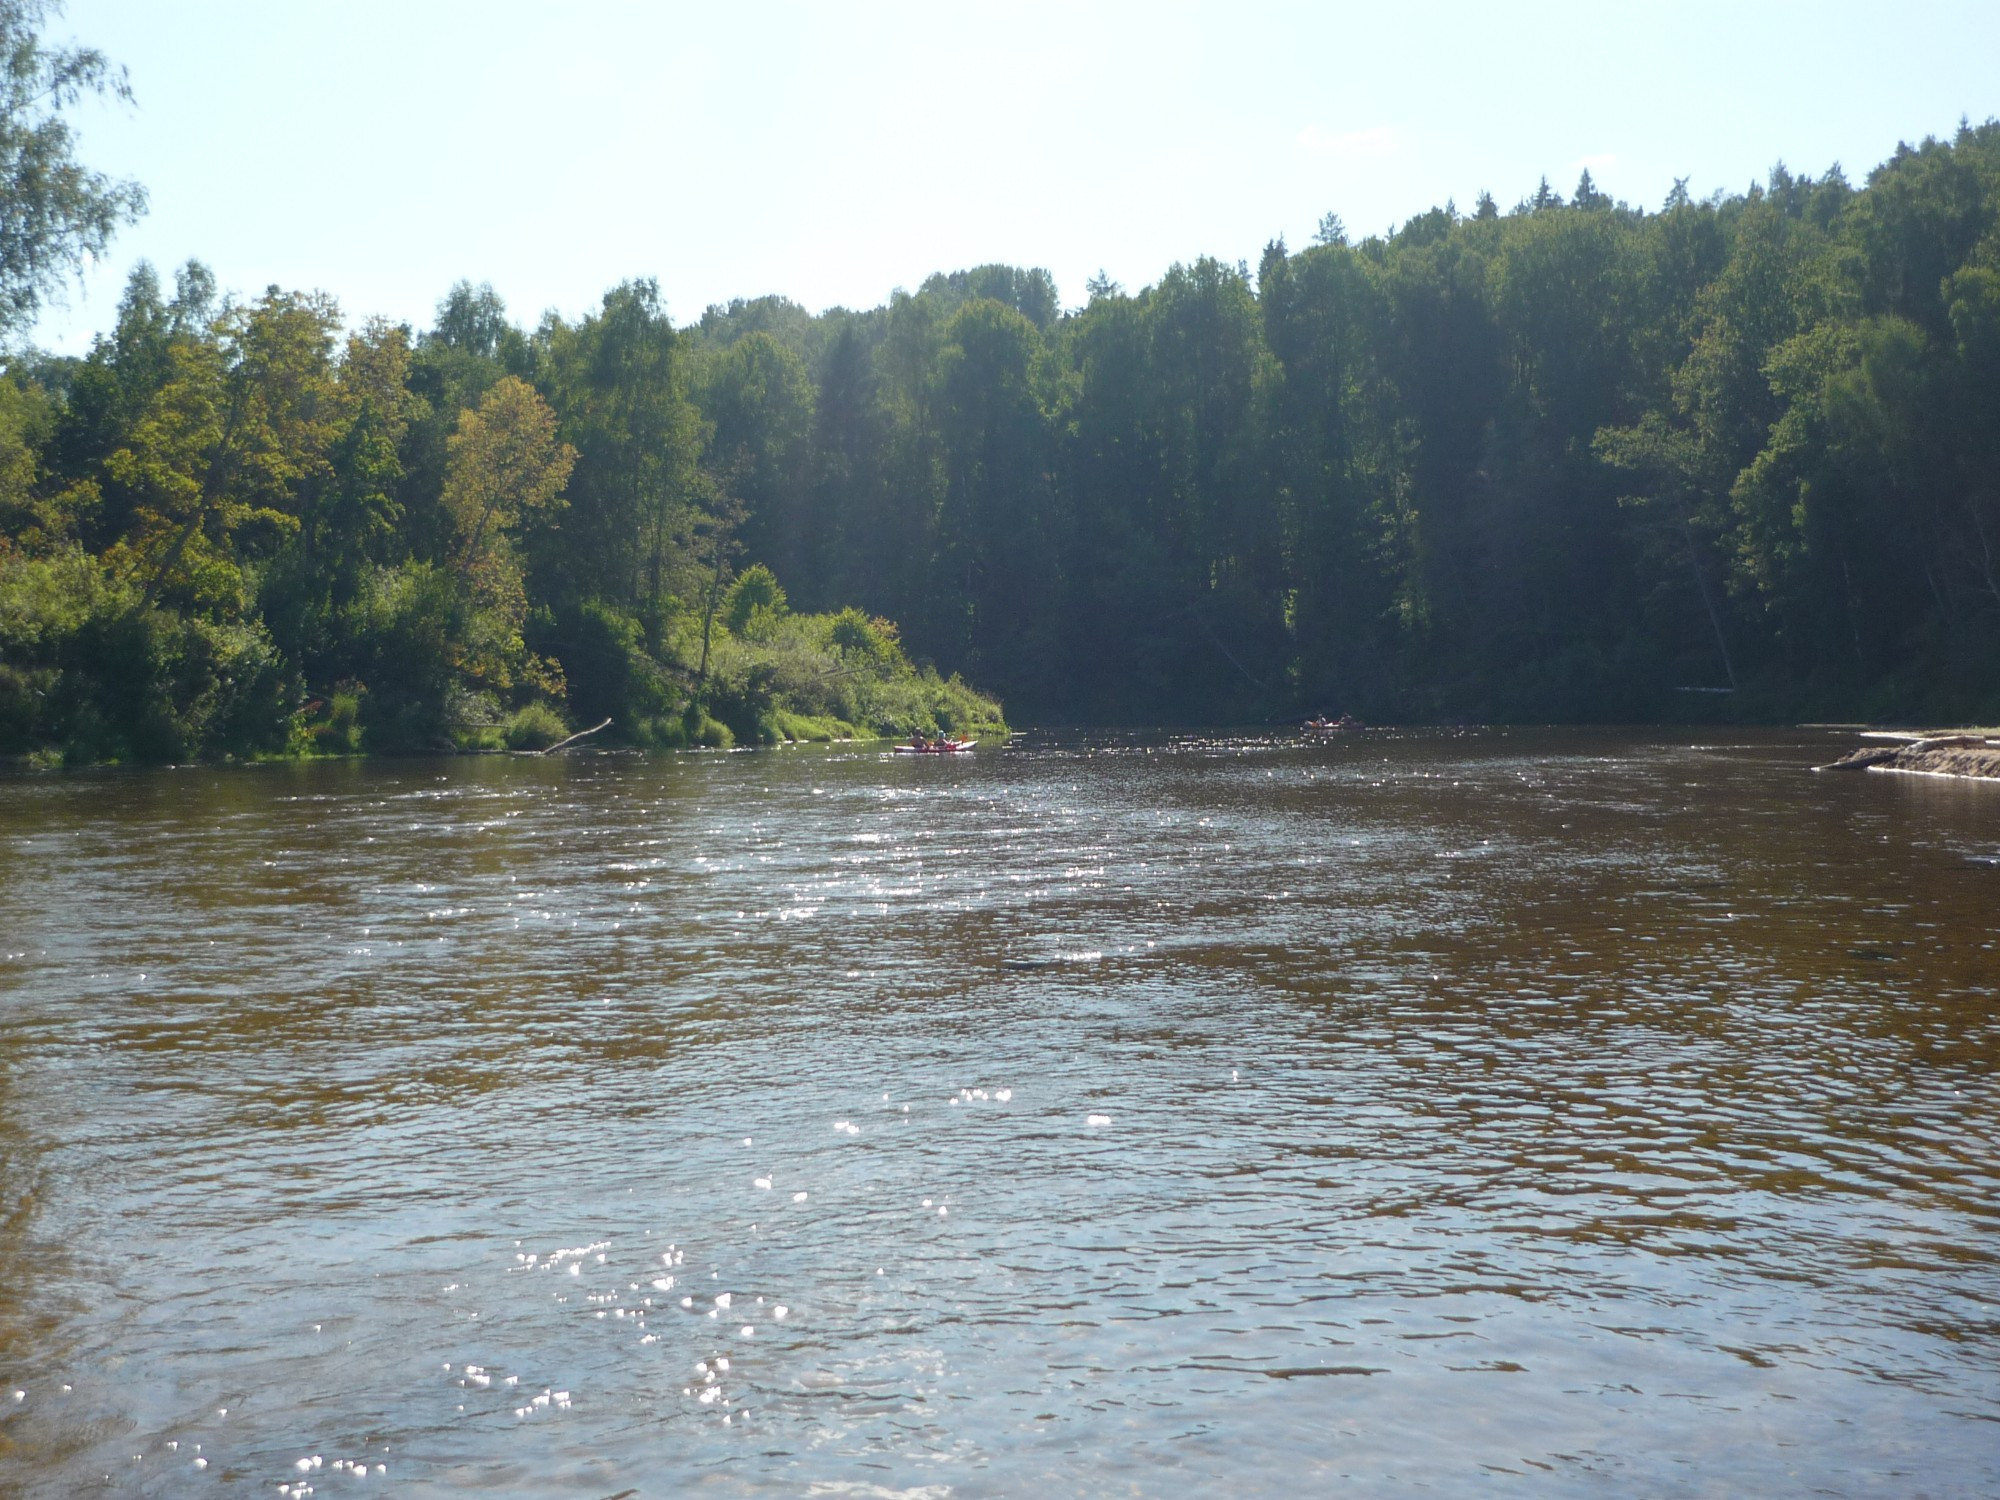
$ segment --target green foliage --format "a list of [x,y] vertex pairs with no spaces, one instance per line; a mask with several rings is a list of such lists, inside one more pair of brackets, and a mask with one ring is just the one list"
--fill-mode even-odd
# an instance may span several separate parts
[[787,613],[787,595],[769,568],[759,562],[738,576],[727,593],[722,612],[723,623],[731,633],[741,637],[770,636]]
[[411,561],[397,567],[372,570],[365,576],[350,616],[356,677],[368,686],[361,713],[368,749],[393,753],[437,748],[449,742],[451,692],[459,681],[453,666],[459,642],[466,638],[468,603],[451,571],[433,564]]
[[362,728],[362,701],[365,695],[363,690],[350,687],[335,692],[326,707],[326,717],[323,723],[313,726],[310,731],[311,749],[317,753],[341,755],[358,753],[363,747]]
[[702,443],[701,418],[687,398],[687,360],[651,280],[623,284],[606,294],[599,310],[573,326],[551,319],[538,334],[534,350],[538,385],[558,416],[560,436],[577,452],[561,528],[541,530],[524,540],[524,552],[541,596],[566,606],[597,597],[621,609],[658,611],[681,583],[688,560],[682,546],[695,501]]
[[[748,613],[752,630],[744,637],[722,629],[713,640],[704,708],[729,727],[734,742],[771,745],[787,739],[898,735],[916,727],[995,735],[1007,732],[999,703],[970,689],[959,677],[942,678],[934,668],[914,666],[902,650],[895,625],[849,608],[836,614],[782,614],[760,607]],[[698,621],[688,620],[671,644],[681,660],[691,660],[699,648]]]
[[136,183],[114,181],[81,165],[73,156],[74,134],[63,114],[89,94],[131,101],[125,72],[92,48],[42,46],[39,34],[56,5],[52,0],[0,0],[0,337],[31,324],[46,297],[68,272],[80,273],[88,262],[103,255],[115,230],[144,212],[146,195]]
[[684,744],[693,748],[727,749],[736,744],[736,734],[728,724],[710,716],[706,710],[698,706],[689,708],[683,720]]
[[1657,214],[1612,201],[1585,176],[1567,200],[1545,183],[1513,210],[1435,208],[1356,243],[1333,215],[1309,249],[1268,245],[1256,269],[1198,258],[1131,292],[1100,276],[1066,313],[1046,272],[993,265],[937,275],[879,308],[812,313],[776,297],[727,304],[676,330],[650,281],[616,286],[586,318],[518,329],[490,288],[454,285],[423,335],[376,321],[346,334],[330,299],[278,290],[231,306],[192,262],[168,297],[149,266],[133,271],[112,330],[81,361],[22,357],[0,374],[0,749],[91,758],[500,746],[611,718],[605,740],[662,748],[928,731],[996,734],[1002,713],[967,677],[1038,719],[1216,721],[1350,710],[1370,719],[2000,714],[2000,122],[1901,149],[1861,185],[1777,169],[1747,194],[1695,200],[1679,183]]
[[59,740],[70,708],[63,690],[65,670],[75,662],[79,638],[88,622],[113,612],[122,600],[98,564],[79,550],[72,550],[41,560],[0,552],[0,753],[20,754]]
[[649,737],[635,729],[676,714],[681,696],[659,662],[647,648],[640,620],[604,602],[593,600],[581,605],[563,627],[563,640],[553,648],[559,657],[568,684],[570,705],[577,720],[589,724],[612,718],[617,725],[630,726],[643,742]]
[[100,564],[73,550],[48,559],[0,558],[0,751],[17,753],[56,744],[80,760],[174,760],[207,756],[248,756],[279,751],[286,745],[297,694],[297,681],[260,624],[215,622],[139,606],[131,591],[108,577]]
[[810,715],[794,713],[780,709],[774,713],[773,720],[777,733],[787,742],[825,743],[856,738],[858,733],[854,726],[829,715]]
[[897,628],[892,621],[870,618],[857,609],[850,607],[830,617],[827,628],[827,640],[840,655],[845,665],[878,668],[896,663],[901,657]]
[[509,716],[502,731],[502,740],[509,750],[544,750],[567,737],[570,732],[561,715],[546,703],[536,701],[525,705]]
[[748,509],[743,538],[751,552],[788,578],[810,572],[813,559],[827,546],[822,513],[810,504],[810,469],[814,387],[802,359],[767,333],[752,332],[707,358],[700,367],[695,398],[710,427],[706,461]]

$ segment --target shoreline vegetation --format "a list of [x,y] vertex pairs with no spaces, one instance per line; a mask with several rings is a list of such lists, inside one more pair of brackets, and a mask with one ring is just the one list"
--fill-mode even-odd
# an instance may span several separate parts
[[992,264],[934,276],[872,309],[811,312],[778,296],[728,303],[676,327],[649,279],[615,286],[588,315],[519,327],[490,286],[453,285],[429,329],[347,316],[325,291],[225,295],[204,265],[133,271],[111,329],[81,359],[16,348],[0,357],[0,756],[68,764],[542,748],[610,719],[594,743],[665,749],[924,733],[995,737],[1006,719],[1083,724],[1296,722],[1315,710],[1375,723],[1991,722],[2000,705],[2000,121],[1902,147],[1857,187],[1837,168],[1696,199],[1681,183],[1656,212],[1609,199],[1585,174],[1567,199],[1545,182],[1514,206],[1448,204],[1356,242],[1332,213],[1308,248],[1270,243],[1255,268],[1199,258],[1132,292],[1099,275],[1067,309],[1047,271]]
[[[157,698],[123,699],[86,690],[44,710],[53,742],[0,758],[39,767],[195,759],[256,760],[373,754],[559,753],[569,748],[647,750],[722,749],[802,743],[889,741],[913,732],[1003,738],[1009,731],[1001,705],[959,679],[910,662],[893,623],[850,609],[823,615],[794,614],[769,570],[754,565],[721,592],[713,619],[678,619],[658,645],[647,646],[636,624],[601,608],[584,612],[585,637],[569,649],[563,699],[536,691],[509,712],[499,695],[442,683],[435,699],[392,688],[381,706],[368,685],[350,678],[287,709],[286,695],[301,691],[281,676],[247,707],[262,720],[262,734],[225,742],[221,754],[186,754],[190,741]],[[205,712],[209,726],[245,714],[240,682],[228,683]],[[605,711],[579,730],[563,708],[579,704]],[[172,625],[139,615],[134,633],[149,641]],[[59,670],[42,676],[44,696],[60,696],[66,683]],[[7,578],[8,559],[0,552],[0,583]],[[0,692],[10,685],[0,663]]]

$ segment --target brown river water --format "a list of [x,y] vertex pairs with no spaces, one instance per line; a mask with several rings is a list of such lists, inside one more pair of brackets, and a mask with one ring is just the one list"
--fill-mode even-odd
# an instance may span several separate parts
[[1022,1495],[1994,1496],[2000,1485],[2000,784],[1810,772],[1852,743],[1831,733],[1369,732],[1320,745],[1274,737],[1032,734],[949,761],[852,747],[658,758],[493,758],[0,777],[0,1494],[992,1497]]

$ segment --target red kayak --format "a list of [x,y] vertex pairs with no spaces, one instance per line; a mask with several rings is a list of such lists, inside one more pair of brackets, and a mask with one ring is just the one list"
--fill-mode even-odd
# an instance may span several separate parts
[[977,741],[973,740],[942,740],[920,744],[899,744],[894,747],[894,754],[952,754],[971,751]]

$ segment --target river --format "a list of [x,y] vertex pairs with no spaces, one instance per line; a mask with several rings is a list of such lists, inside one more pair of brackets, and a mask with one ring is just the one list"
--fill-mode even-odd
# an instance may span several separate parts
[[845,747],[669,757],[487,758],[0,776],[0,1493],[951,1497],[1395,1494],[1992,1496],[2000,1475],[2000,784],[1810,772],[1850,743],[1829,733],[1494,731],[1360,734],[1320,745],[1262,736],[1032,734],[949,761]]

